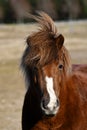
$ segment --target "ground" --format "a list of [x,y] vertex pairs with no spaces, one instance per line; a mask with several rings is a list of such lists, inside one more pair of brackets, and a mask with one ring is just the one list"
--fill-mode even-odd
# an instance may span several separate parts
[[[21,117],[22,107],[25,91],[26,91],[25,88],[24,80],[21,69],[20,68],[21,57],[26,46],[26,37],[31,33],[33,33],[33,31],[37,31],[38,26],[37,28],[36,24],[35,24],[31,23],[33,24],[29,24],[23,25],[25,24],[11,25],[0,25],[0,130],[21,130]],[[72,62],[72,63],[76,63],[87,64],[87,21],[80,21],[74,22],[70,21],[68,22],[63,22],[59,23],[57,22],[55,23],[58,29],[58,32],[63,34],[65,38],[65,45],[69,51],[71,56]]]

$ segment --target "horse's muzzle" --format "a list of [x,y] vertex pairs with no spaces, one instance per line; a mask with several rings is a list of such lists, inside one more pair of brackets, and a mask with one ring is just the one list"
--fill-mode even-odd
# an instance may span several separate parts
[[50,100],[49,102],[44,100],[42,100],[41,104],[41,108],[45,115],[49,116],[53,116],[57,114],[58,110],[59,110],[60,104],[58,99],[56,99],[56,101],[50,103]]

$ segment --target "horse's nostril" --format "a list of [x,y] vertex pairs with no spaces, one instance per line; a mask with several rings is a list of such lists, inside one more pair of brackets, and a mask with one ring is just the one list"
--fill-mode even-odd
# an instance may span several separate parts
[[59,100],[57,98],[56,102],[56,106],[59,106],[60,104]]
[[47,99],[43,98],[42,101],[42,106],[44,109],[48,109],[49,98],[45,98]]
[[44,109],[47,109],[48,101],[43,100],[42,103],[42,105]]

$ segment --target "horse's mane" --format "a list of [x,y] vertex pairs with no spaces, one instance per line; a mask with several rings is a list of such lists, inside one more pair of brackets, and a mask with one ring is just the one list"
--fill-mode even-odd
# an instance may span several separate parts
[[30,66],[38,65],[42,65],[42,66],[49,63],[51,61],[56,59],[57,57],[58,59],[62,57],[65,58],[60,60],[64,60],[65,64],[64,62],[66,68],[69,67],[70,67],[70,60],[69,55],[67,49],[63,46],[64,40],[64,39],[63,35],[58,33],[56,26],[55,26],[53,21],[46,13],[42,12],[38,13],[38,16],[32,15],[29,16],[36,20],[39,24],[39,27],[38,32],[35,32],[28,37],[27,40],[28,47],[27,52],[28,50],[27,54],[25,50],[24,56],[25,54],[23,61],[24,59],[24,62]]

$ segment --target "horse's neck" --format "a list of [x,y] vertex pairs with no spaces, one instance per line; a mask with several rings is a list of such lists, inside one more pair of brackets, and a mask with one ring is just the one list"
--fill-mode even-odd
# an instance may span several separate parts
[[65,122],[67,121],[68,124],[68,122],[70,123],[72,121],[76,121],[76,117],[79,117],[79,112],[81,111],[79,107],[81,104],[79,103],[81,103],[78,90],[78,82],[79,81],[75,82],[76,81],[74,76],[70,76],[70,78],[69,78],[65,81],[66,82],[62,84],[60,92],[60,110],[58,114],[58,118],[63,119],[63,121],[61,119],[61,122]]

